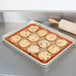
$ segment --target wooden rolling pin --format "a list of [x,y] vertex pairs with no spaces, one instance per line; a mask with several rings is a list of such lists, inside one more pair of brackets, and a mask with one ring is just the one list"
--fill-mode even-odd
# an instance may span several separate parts
[[63,30],[67,31],[73,34],[76,34],[76,23],[74,23],[64,19],[61,19],[59,22],[54,19],[50,18],[51,19],[47,19],[52,23],[54,23],[58,24],[58,27]]

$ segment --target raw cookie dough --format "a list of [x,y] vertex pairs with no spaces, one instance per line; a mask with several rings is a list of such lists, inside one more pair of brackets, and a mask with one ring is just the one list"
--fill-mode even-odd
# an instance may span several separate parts
[[39,36],[36,34],[31,34],[28,38],[28,40],[33,41],[31,42],[38,41],[39,40]]
[[15,36],[10,37],[10,41],[14,43],[16,43],[20,41],[21,39],[22,38],[18,35],[13,35]]
[[40,28],[37,26],[31,25],[33,26],[31,26],[27,29],[31,32],[35,32]]
[[37,33],[38,35],[42,37],[46,35],[47,35],[48,32],[45,30],[39,30]]
[[35,53],[39,53],[40,49],[39,51],[39,46],[35,45],[30,45],[27,49],[28,52],[34,54]]
[[52,56],[49,52],[45,51],[41,52],[40,52],[38,56],[40,60],[45,61],[49,60]]
[[19,46],[24,47],[28,47],[30,45],[30,41],[29,41],[25,39],[24,39],[19,42]]
[[31,32],[27,31],[24,30],[20,32],[20,36],[25,37],[29,36],[31,34],[29,33]]
[[53,34],[50,34],[46,35],[46,39],[49,41],[52,41],[56,40],[57,36]]
[[39,41],[38,45],[42,48],[47,48],[50,44],[50,42],[46,40],[43,40]]
[[55,45],[51,45],[48,49],[49,52],[53,54],[54,54],[60,51],[60,47],[59,47]]
[[59,46],[65,46],[69,43],[65,40],[63,39],[58,39],[56,42],[56,45]]

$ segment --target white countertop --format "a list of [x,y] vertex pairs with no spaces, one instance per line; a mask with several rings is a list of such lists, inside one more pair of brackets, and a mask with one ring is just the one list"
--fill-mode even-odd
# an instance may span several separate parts
[[46,11],[76,11],[76,0],[0,0],[0,10],[40,10],[43,11],[41,10]]

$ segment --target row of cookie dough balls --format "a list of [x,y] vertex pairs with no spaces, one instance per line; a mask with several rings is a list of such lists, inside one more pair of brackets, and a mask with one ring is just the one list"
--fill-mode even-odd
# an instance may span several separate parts
[[[57,36],[53,34],[48,34],[48,32],[46,30],[42,30],[40,29],[37,33],[37,34],[31,34],[31,32],[36,32],[39,28],[38,26],[34,26],[34,25],[31,26],[28,28],[28,30],[24,30],[19,33],[20,34],[20,36],[17,35],[13,36],[10,38],[11,41],[15,43],[19,42],[21,40],[21,37],[28,37],[28,40],[30,40],[31,41],[34,42],[34,41],[38,41],[39,40],[39,36],[45,36],[45,37],[47,40],[42,40],[42,41],[41,40],[39,44],[43,43],[42,44],[45,44],[45,45],[48,44],[48,45],[51,44],[48,41],[53,41],[57,39]],[[68,42],[62,39],[57,40],[56,43],[58,46],[65,46],[67,42]],[[20,36],[22,36],[20,37]],[[49,40],[47,41],[47,40]],[[29,30],[29,31],[28,30]],[[31,34],[31,35],[30,34]],[[46,35],[46,36],[45,35]]]
[[[32,26],[28,28],[29,31],[26,31],[25,30],[20,32],[20,36],[18,35],[13,36],[10,38],[11,42],[18,43],[19,42],[19,44],[21,47],[28,47],[27,50],[28,52],[30,52],[31,54],[39,53],[38,55],[39,59],[41,59],[42,60],[45,61],[49,59],[52,57],[52,54],[54,54],[57,53],[58,51],[60,51],[60,48],[58,46],[65,46],[67,44],[67,41],[64,40],[62,39],[60,39],[56,41],[56,45],[52,45],[52,46],[50,46],[50,42],[49,41],[53,41],[56,40],[57,36],[52,34],[45,35],[47,34],[47,31],[46,30],[39,30],[37,33],[37,34],[32,34],[30,35],[30,32],[36,32],[39,29],[37,26]],[[30,45],[30,41],[34,42],[34,41],[37,41],[39,39],[39,36],[45,36],[46,35],[46,38],[47,40],[42,40],[38,42],[38,45]],[[48,47],[48,51],[43,51],[43,52],[40,52],[39,46],[40,46],[41,48],[45,48]],[[20,36],[22,36],[22,37],[28,37],[28,40],[24,39],[24,40],[21,40],[21,37]],[[49,45],[50,47],[48,47]],[[39,34],[37,35],[37,34]],[[38,35],[40,35],[38,36]],[[29,40],[31,40],[29,41]],[[38,46],[38,45],[40,45]],[[30,35],[30,36],[29,35]],[[29,36],[29,37],[28,37]],[[56,45],[57,45],[57,46]],[[29,46],[29,47],[28,46]],[[39,52],[40,52],[40,53]]]

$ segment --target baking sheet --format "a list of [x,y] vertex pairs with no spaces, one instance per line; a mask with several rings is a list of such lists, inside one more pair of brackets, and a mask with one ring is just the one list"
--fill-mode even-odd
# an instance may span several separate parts
[[[40,65],[43,66],[45,65],[46,66],[50,64],[51,63],[56,60],[57,56],[58,57],[70,47],[74,44],[75,40],[72,38],[57,31],[51,28],[50,29],[42,24],[39,23],[34,21],[31,21],[29,24],[32,23],[34,23],[40,25],[40,26],[52,31],[53,32],[57,34],[66,38],[67,39],[72,41],[72,45],[71,43],[67,48],[63,49],[65,50],[63,51],[53,58],[52,60],[45,64],[41,63],[35,59],[28,55],[23,52],[21,52],[21,50],[12,45],[4,39],[6,38],[4,37],[7,37],[17,31],[24,27],[26,26],[20,27],[22,28],[16,29],[16,30],[9,33],[3,36],[3,40],[5,41],[10,45],[19,50],[19,52],[23,53],[24,54],[31,59]],[[27,25],[28,25],[28,24],[27,24]]]

